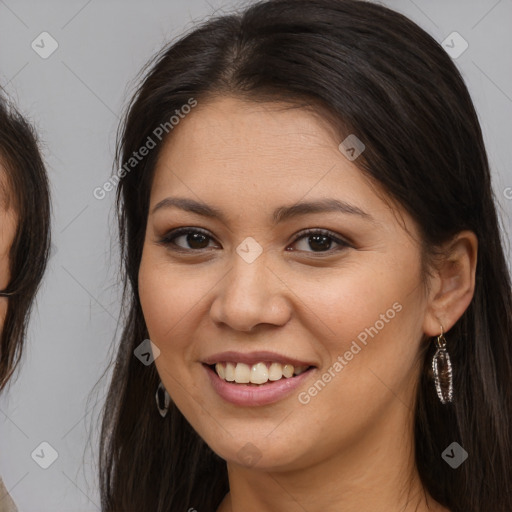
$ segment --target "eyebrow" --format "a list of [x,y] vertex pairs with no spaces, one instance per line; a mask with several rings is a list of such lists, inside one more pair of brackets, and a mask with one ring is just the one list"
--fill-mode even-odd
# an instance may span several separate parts
[[[272,218],[275,225],[292,218],[309,214],[335,212],[359,216],[371,222],[376,222],[373,217],[356,206],[333,198],[327,198],[314,201],[297,203],[291,206],[282,206],[275,209]],[[188,198],[168,197],[159,202],[153,209],[152,214],[161,209],[174,207],[209,218],[216,218],[227,224],[226,219],[222,211],[205,203]]]

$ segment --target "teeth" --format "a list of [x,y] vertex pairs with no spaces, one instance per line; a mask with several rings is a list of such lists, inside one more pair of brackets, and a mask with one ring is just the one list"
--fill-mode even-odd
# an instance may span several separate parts
[[283,375],[282,370],[282,365],[279,363],[271,363],[271,364],[269,368],[269,375],[268,373],[269,380],[274,381],[281,379]]
[[251,366],[250,368],[247,364],[241,363],[237,363],[236,367],[235,368],[235,382],[240,383],[249,383],[251,378]]
[[221,363],[217,363],[215,366],[216,371],[219,376],[220,377],[225,380],[226,380],[226,371]]
[[276,362],[271,363],[268,367],[265,362],[260,362],[251,366],[244,363],[229,363],[216,363],[215,369],[220,378],[229,382],[234,382],[242,384],[264,384],[269,381],[276,381],[285,378],[290,378],[295,375],[299,375],[305,372],[309,366],[299,366],[295,367],[290,364],[283,365]]
[[284,377],[289,378],[293,376],[294,371],[294,367],[293,365],[285,364],[282,369],[282,372]]
[[295,367],[294,375],[300,375],[300,374],[305,372],[308,368],[308,366],[299,366]]
[[262,384],[268,382],[268,370],[266,364],[262,363],[258,363],[252,366],[251,371],[250,382],[254,384]]
[[231,382],[235,381],[235,366],[231,363],[227,363],[225,369],[225,380]]

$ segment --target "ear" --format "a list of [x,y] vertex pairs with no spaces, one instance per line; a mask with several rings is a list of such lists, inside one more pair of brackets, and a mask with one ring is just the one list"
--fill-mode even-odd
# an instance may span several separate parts
[[444,332],[449,331],[466,310],[472,300],[474,293],[478,246],[478,239],[472,231],[461,231],[443,247],[444,255],[437,266],[430,280],[430,291],[428,299],[428,305],[424,320],[423,329],[427,336],[432,337],[440,334],[442,325]]

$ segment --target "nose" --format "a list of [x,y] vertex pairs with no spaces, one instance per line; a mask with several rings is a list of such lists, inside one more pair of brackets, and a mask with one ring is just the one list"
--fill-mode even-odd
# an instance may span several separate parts
[[250,264],[235,253],[233,258],[234,262],[232,268],[219,283],[215,289],[216,293],[210,309],[211,318],[216,324],[228,326],[234,330],[246,332],[253,332],[261,324],[269,324],[275,326],[283,326],[290,320],[292,307],[288,288],[283,280],[269,267],[265,252]]

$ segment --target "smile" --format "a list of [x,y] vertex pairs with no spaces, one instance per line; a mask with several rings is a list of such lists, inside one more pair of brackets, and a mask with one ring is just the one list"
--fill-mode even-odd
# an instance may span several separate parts
[[268,405],[279,401],[289,396],[300,387],[318,370],[317,365],[310,361],[291,358],[287,356],[268,351],[262,351],[247,353],[229,351],[210,356],[202,361],[202,365],[206,372],[210,383],[214,391],[225,401],[238,406],[248,407]]

